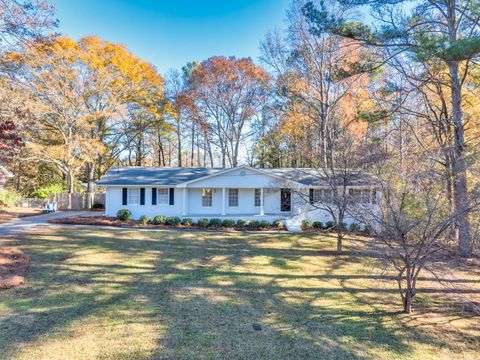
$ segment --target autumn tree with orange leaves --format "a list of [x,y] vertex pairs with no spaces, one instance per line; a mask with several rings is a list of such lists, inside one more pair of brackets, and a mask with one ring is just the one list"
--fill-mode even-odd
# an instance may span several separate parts
[[215,56],[201,62],[194,70],[191,75],[190,84],[191,93],[197,113],[201,116],[203,122],[208,124],[212,135],[206,139],[220,150],[222,167],[228,165],[234,167],[238,165],[240,147],[249,135],[248,130],[251,123],[263,105],[268,94],[269,76],[262,68],[254,64],[252,60],[248,58],[239,59],[232,57]]

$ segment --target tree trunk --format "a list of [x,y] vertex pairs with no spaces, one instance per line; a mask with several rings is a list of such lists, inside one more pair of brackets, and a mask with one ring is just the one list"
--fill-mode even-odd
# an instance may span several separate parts
[[[342,230],[337,230],[337,253],[340,254],[342,253],[343,249],[343,235]],[[337,225],[340,226],[342,225]]]
[[222,146],[221,151],[221,165],[222,163],[221,167],[224,168],[226,167],[226,153],[224,148]]
[[190,165],[192,168],[194,163],[194,159],[195,141],[195,124],[192,124],[191,141],[191,154],[190,161]]
[[86,165],[87,177],[86,203],[86,207],[87,209],[91,209],[93,204],[93,195],[95,191],[94,172],[95,168],[94,163],[87,163]]
[[454,181],[454,193],[455,211],[458,216],[456,220],[458,247],[458,254],[463,257],[468,257],[472,255],[472,247],[470,233],[470,228],[468,212],[468,191],[466,169],[467,167],[465,159],[465,147],[464,130],[461,105],[461,86],[459,78],[459,69],[458,62],[452,62],[448,64],[450,74],[452,103],[452,116],[454,124],[455,133],[454,148],[455,158],[453,159]]
[[210,141],[208,137],[208,133],[206,131],[204,135],[207,143],[208,153],[210,161],[210,167],[214,167],[213,156],[213,154]]
[[178,157],[177,161],[178,163],[178,167],[182,167],[182,144],[181,139],[180,124],[178,124],[177,135],[177,140],[178,150],[177,157]]
[[67,189],[68,193],[73,193],[75,192],[74,185],[74,176],[72,172],[70,170],[66,175],[67,185]]
[[403,312],[406,314],[411,314],[412,312],[412,303],[413,297],[411,292],[407,289],[403,301]]

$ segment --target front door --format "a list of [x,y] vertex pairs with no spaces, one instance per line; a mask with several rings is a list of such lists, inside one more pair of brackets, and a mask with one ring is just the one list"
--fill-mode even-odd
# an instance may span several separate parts
[[291,190],[289,189],[281,189],[280,199],[281,203],[281,211],[284,212],[290,212],[291,210]]

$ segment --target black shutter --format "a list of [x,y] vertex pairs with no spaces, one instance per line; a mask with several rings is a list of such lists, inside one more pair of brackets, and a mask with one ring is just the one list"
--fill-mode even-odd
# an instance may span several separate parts
[[313,206],[314,202],[314,189],[310,188],[309,191],[309,200],[310,204],[312,204]]
[[127,205],[128,189],[126,188],[122,188],[122,205]]
[[157,205],[157,188],[152,188],[152,205]]
[[169,205],[174,205],[174,188],[170,188],[169,191]]
[[140,188],[140,205],[145,205],[145,188]]

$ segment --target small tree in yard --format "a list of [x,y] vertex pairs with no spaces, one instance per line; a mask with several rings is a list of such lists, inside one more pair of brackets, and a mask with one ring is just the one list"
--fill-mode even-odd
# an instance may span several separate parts
[[[352,204],[355,202],[355,208],[362,204],[356,203],[359,200],[351,186],[371,186],[378,180],[364,171],[384,157],[381,149],[374,145],[369,144],[365,134],[366,130],[362,130],[361,134],[352,132],[352,127],[359,124],[356,120],[352,120],[348,125],[331,131],[335,144],[331,146],[329,160],[316,166],[314,175],[322,185],[322,189],[311,189],[308,194],[299,192],[299,197],[303,203],[309,203],[311,207],[328,213],[333,221],[337,239],[337,253],[343,253],[343,242],[347,229],[344,225],[345,219],[349,216],[355,218],[356,214],[352,212]],[[369,196],[376,197],[375,192],[361,193],[367,197],[365,203],[370,204]]]
[[[438,176],[431,169],[426,172],[411,174],[401,180],[399,185],[397,180],[383,182],[382,187],[383,194],[380,214],[370,213],[363,217],[363,221],[368,224],[380,242],[386,246],[386,250],[383,254],[388,266],[393,266],[397,273],[397,283],[403,306],[403,312],[408,314],[412,312],[412,303],[417,291],[417,282],[419,275],[422,271],[429,271],[435,275],[434,262],[453,255],[455,247],[455,242],[449,235],[449,228],[452,222],[465,214],[457,213],[452,215],[444,196],[438,189]],[[478,205],[473,194],[464,211],[471,211]]]

